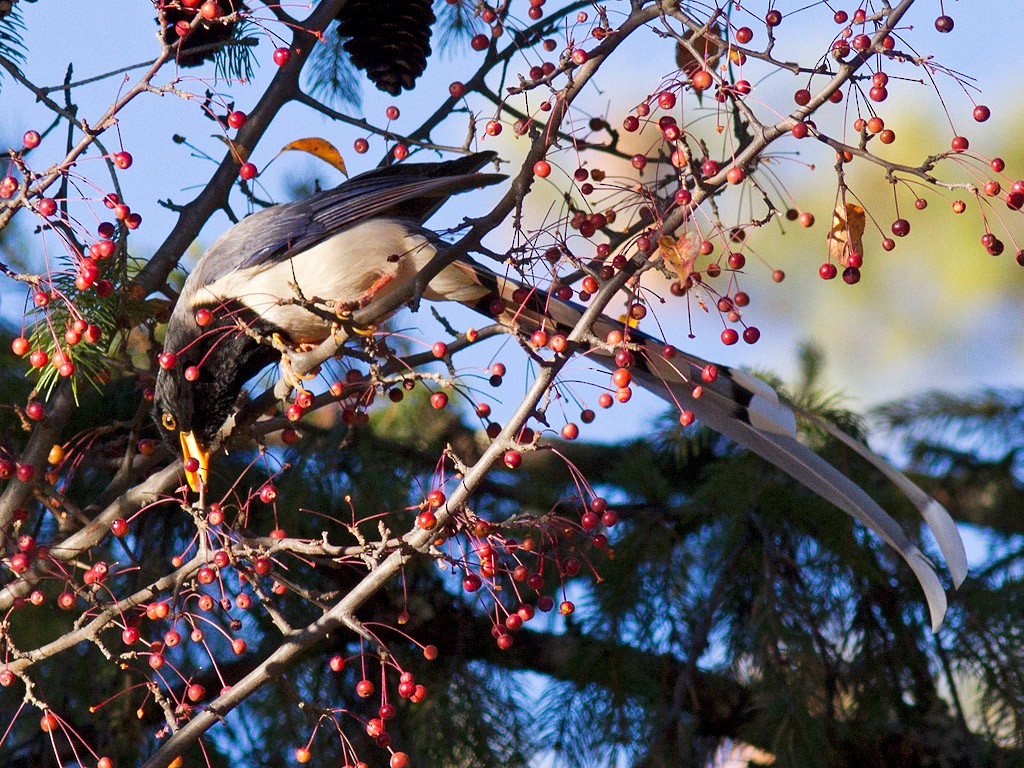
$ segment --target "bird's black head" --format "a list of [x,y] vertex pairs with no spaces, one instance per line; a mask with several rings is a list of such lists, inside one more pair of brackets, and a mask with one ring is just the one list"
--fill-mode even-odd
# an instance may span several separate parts
[[153,416],[161,435],[173,449],[180,449],[187,464],[190,458],[199,462],[199,469],[192,471],[186,466],[188,483],[196,490],[206,479],[209,450],[219,431],[233,411],[239,394],[246,382],[278,357],[271,348],[261,345],[241,331],[234,321],[226,316],[203,328],[198,325],[193,312],[176,312],[168,324],[163,355],[174,354],[173,362],[164,357],[158,374],[155,389]]

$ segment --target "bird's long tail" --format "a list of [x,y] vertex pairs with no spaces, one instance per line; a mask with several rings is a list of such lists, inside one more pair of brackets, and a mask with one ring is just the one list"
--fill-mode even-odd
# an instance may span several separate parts
[[[711,376],[708,361],[678,350],[671,358],[662,354],[666,343],[636,329],[628,329],[628,340],[633,351],[632,380],[679,408],[692,412],[699,421],[773,464],[874,531],[901,555],[915,574],[925,593],[934,632],[939,628],[947,608],[946,594],[933,566],[900,525],[856,483],[797,440],[797,414],[809,418],[878,469],[900,489],[918,509],[936,539],[957,588],[967,576],[967,558],[959,532],[946,509],[866,446],[827,422],[781,401],[774,389],[761,380],[741,370],[716,364]],[[535,291],[469,260],[457,262],[442,273],[444,286],[431,282],[432,291],[493,316],[497,297],[504,308],[501,320],[515,324],[527,337],[537,329],[568,334],[583,314],[582,307]],[[614,351],[595,343],[587,352],[589,358],[609,369],[617,368]],[[593,325],[594,338],[603,339],[612,331],[625,332],[625,323],[603,316]]]

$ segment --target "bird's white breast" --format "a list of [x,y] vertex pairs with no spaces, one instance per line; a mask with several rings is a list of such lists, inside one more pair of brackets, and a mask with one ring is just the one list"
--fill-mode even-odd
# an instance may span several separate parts
[[[294,342],[313,342],[325,339],[330,329],[322,318],[308,311],[293,301],[333,301],[338,305],[353,304],[364,299],[375,284],[379,287],[372,298],[377,299],[407,285],[435,254],[435,248],[424,236],[411,232],[402,221],[375,219],[354,226],[310,248],[282,261],[235,271],[197,290],[192,300],[194,306],[236,299],[266,320],[285,330]],[[384,284],[377,282],[388,274],[392,278]]]

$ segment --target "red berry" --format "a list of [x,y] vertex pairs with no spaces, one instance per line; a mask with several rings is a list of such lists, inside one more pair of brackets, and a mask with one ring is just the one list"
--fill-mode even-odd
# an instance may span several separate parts
[[55,730],[58,726],[58,722],[56,717],[51,712],[47,711],[40,720],[40,728],[44,733],[49,733]]
[[424,530],[433,530],[437,525],[436,515],[430,511],[424,511],[419,514],[416,519],[416,526]]
[[979,105],[973,109],[973,117],[976,122],[984,122],[988,120],[991,114],[990,110],[987,106]]
[[710,88],[714,81],[712,75],[707,71],[702,69],[695,71],[691,78],[691,83],[694,89],[698,91],[702,91]]
[[747,44],[752,40],[753,34],[752,30],[748,27],[741,27],[736,30],[735,37],[740,44]]
[[29,130],[24,133],[22,141],[25,148],[28,149],[33,149],[38,146],[41,140],[40,134],[34,130]]
[[367,152],[369,148],[369,142],[364,138],[359,138],[354,141],[354,149],[357,153],[362,154]]
[[941,15],[935,19],[935,29],[941,33],[950,33],[954,27],[954,20],[950,17],[946,15]]
[[234,129],[240,129],[247,121],[247,114],[242,111],[233,111],[227,115],[227,122],[229,126]]
[[478,34],[473,36],[470,42],[471,48],[476,51],[482,51],[487,49],[490,43],[488,37],[483,34]]
[[123,170],[128,168],[132,165],[133,159],[130,153],[123,151],[113,154],[113,161],[116,167]]
[[244,180],[250,180],[256,177],[258,173],[257,167],[253,163],[247,162],[240,166],[239,171],[239,176]]
[[898,237],[905,237],[910,231],[910,222],[901,218],[894,221],[891,228],[893,234]]
[[430,401],[432,408],[439,410],[445,408],[449,401],[448,394],[441,392],[436,392],[431,395]]
[[409,150],[407,146],[403,144],[396,144],[393,149],[392,153],[396,160],[402,160],[408,157],[409,153]]
[[207,0],[203,2],[200,8],[200,15],[207,20],[213,20],[218,18],[223,14],[220,5],[214,0]]
[[259,497],[262,502],[267,504],[272,503],[278,498],[278,492],[275,486],[270,483],[266,483],[259,489]]
[[447,345],[443,342],[438,341],[434,343],[432,347],[432,352],[433,356],[440,359],[444,357],[447,353]]
[[768,11],[765,17],[766,24],[770,27],[778,26],[782,20],[782,15],[780,11],[773,9]]
[[388,120],[396,120],[400,115],[400,111],[398,107],[393,105],[391,105],[386,108],[385,113]]
[[274,63],[281,67],[285,66],[289,61],[291,57],[291,51],[287,48],[282,47],[275,50],[273,56]]
[[517,450],[507,450],[503,457],[503,464],[510,469],[515,469],[519,467],[522,461],[522,456]]
[[728,345],[733,345],[737,343],[739,339],[739,333],[734,329],[728,328],[721,331],[720,337],[723,344]]
[[37,208],[40,214],[45,217],[53,216],[57,209],[56,203],[52,198],[44,197],[39,200],[37,204]]
[[548,177],[551,172],[551,166],[549,162],[543,159],[535,162],[533,169],[534,174],[539,177],[544,178]]
[[967,138],[962,136],[955,136],[951,141],[951,147],[953,151],[958,152],[966,151],[969,147],[969,142]]
[[119,538],[123,537],[128,533],[129,527],[127,522],[122,518],[116,518],[111,524],[111,530],[114,536]]

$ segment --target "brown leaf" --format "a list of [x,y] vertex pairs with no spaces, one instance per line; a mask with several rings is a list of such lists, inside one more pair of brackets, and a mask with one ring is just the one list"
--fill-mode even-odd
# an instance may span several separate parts
[[865,211],[861,206],[850,203],[839,203],[834,211],[831,229],[827,236],[830,259],[845,265],[849,254],[854,253],[864,257],[862,238],[864,234],[866,221]]
[[348,173],[343,159],[340,153],[334,145],[322,138],[311,137],[293,141],[283,147],[279,155],[286,151],[302,151],[313,155],[333,166],[347,177]]
[[[717,66],[721,53],[721,49],[717,40],[712,40],[702,35],[694,40],[695,32],[689,28],[683,35],[683,39],[689,42],[698,53],[704,54],[702,59],[695,58],[691,52],[681,44],[677,44],[676,53],[676,62],[679,69],[688,74],[700,69],[712,70]],[[720,38],[721,29],[717,22],[711,28],[711,33]]]

